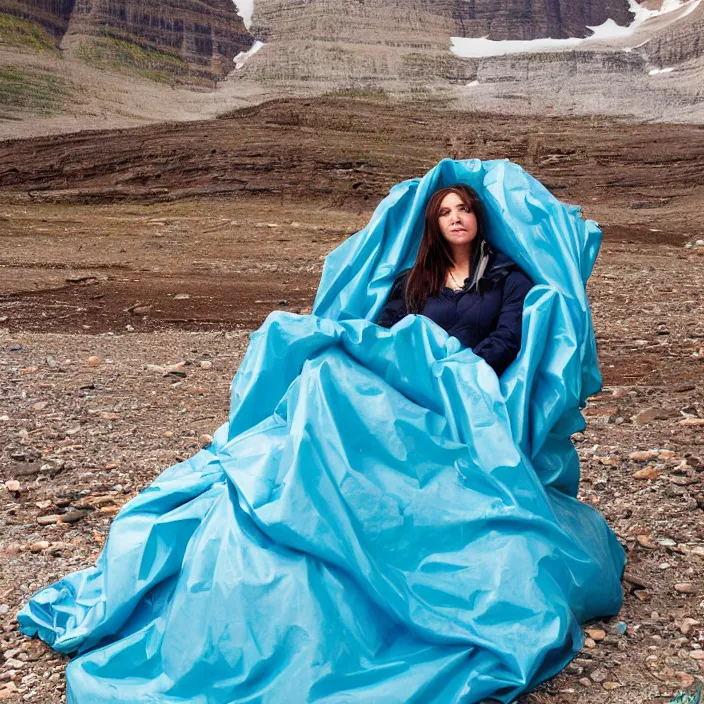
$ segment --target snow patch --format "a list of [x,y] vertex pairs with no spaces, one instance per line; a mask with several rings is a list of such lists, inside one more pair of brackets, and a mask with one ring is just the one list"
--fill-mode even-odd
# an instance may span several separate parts
[[[665,15],[682,8],[687,7],[676,19],[681,19],[695,10],[703,0],[663,0],[660,10],[648,10],[640,6],[636,0],[629,0],[629,7],[635,18],[628,27],[619,25],[610,18],[598,26],[587,26],[592,34],[585,38],[518,40],[491,40],[486,37],[474,38],[451,37],[452,44],[451,51],[458,56],[468,58],[484,58],[519,53],[533,53],[571,50],[582,44],[594,41],[620,39],[631,36],[641,24],[657,16]],[[627,48],[623,51],[632,51],[632,48]]]
[[672,72],[675,70],[672,66],[667,68],[656,68],[652,69],[649,71],[649,75],[651,76],[668,73]]
[[578,46],[583,40],[574,38],[570,39],[550,39],[550,38],[531,40],[491,40],[486,37],[478,38],[471,38],[451,37],[452,44],[451,51],[460,57],[473,58],[491,57],[519,53],[533,53],[566,50]]
[[249,29],[251,25],[253,10],[253,0],[233,0],[237,8],[239,16],[241,17],[246,28]]
[[258,52],[265,44],[257,39],[247,52],[241,52],[236,55],[233,60],[235,64],[235,69],[239,69],[242,68],[249,58]]
[[478,80],[474,80],[465,84],[466,87],[474,87],[479,85],[479,81]]

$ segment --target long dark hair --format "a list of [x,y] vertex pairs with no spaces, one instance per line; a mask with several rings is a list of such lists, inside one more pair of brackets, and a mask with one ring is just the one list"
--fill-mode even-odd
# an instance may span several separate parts
[[469,268],[474,269],[484,236],[484,220],[482,203],[474,189],[463,184],[456,184],[436,191],[431,197],[425,211],[425,222],[424,231],[416,261],[408,276],[405,291],[406,309],[411,313],[421,313],[429,296],[438,295],[445,282],[448,268],[453,265],[452,252],[449,244],[440,231],[439,222],[439,215],[441,203],[448,194],[453,193],[459,196],[462,200],[474,213],[477,219],[478,228],[477,235],[470,245],[472,249]]

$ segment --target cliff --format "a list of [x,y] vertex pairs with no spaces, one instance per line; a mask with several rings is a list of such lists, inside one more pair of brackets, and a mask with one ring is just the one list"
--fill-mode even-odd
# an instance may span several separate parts
[[249,47],[253,41],[231,0],[84,0],[0,0],[0,11],[41,25],[55,37],[58,46],[79,53],[86,59],[113,65],[131,62],[141,70],[152,68],[155,72],[166,71],[176,74],[194,74],[210,78],[223,77],[233,69],[232,58]]
[[32,22],[46,29],[54,38],[57,47],[59,46],[61,39],[67,30],[73,8],[74,0],[0,0],[0,13]]
[[492,39],[519,39],[581,37],[591,34],[587,27],[603,24],[608,18],[627,26],[633,19],[627,0],[394,0],[256,0],[251,33],[266,44],[242,74],[266,80],[342,82],[378,82],[437,79],[464,80],[471,71],[467,64],[449,52],[451,36],[488,36]]
[[671,67],[704,57],[704,5],[698,5],[692,13],[668,27],[664,31],[652,36],[644,46],[643,50],[653,64],[662,68]]
[[450,36],[487,37],[494,40],[517,39],[584,37],[590,33],[587,27],[601,24],[609,18],[620,24],[628,24],[632,19],[627,0],[395,0],[354,0],[256,0],[254,10],[252,33],[264,41],[288,39],[336,41],[367,44],[403,45],[434,44],[441,41],[445,47]]

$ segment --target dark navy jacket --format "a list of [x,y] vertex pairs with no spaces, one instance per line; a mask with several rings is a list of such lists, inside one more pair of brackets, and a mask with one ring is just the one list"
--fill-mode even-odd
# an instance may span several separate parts
[[[533,284],[514,262],[500,252],[490,254],[486,265],[480,273],[466,280],[463,288],[457,291],[444,287],[437,296],[428,297],[422,314],[435,322],[482,358],[500,375],[517,356],[520,349],[521,339],[523,304],[525,297]],[[409,270],[403,272],[395,281],[377,324],[384,327],[390,327],[407,315],[404,293]]]

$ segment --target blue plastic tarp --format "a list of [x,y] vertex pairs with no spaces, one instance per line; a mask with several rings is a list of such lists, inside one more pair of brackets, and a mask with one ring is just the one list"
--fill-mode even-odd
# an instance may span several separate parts
[[[18,616],[22,632],[41,637],[60,653],[78,653],[67,667],[68,703],[329,704],[472,704],[490,697],[507,703],[564,667],[583,643],[580,622],[619,611],[624,553],[614,535],[596,510],[576,500],[580,465],[569,435],[584,428],[580,407],[601,385],[585,285],[601,243],[597,225],[580,217],[578,208],[560,203],[538,182],[510,161],[443,161],[423,177],[394,186],[366,227],[329,254],[311,316],[273,312],[252,339],[233,384],[231,413],[210,447],[166,471],[118,513],[96,567],[70,575],[35,595]],[[536,284],[525,301],[521,355],[499,379],[483,360],[423,316],[407,316],[389,331],[374,324],[396,275],[413,263],[422,231],[424,207],[433,191],[460,181],[475,187],[487,208],[490,242],[515,260]]]

